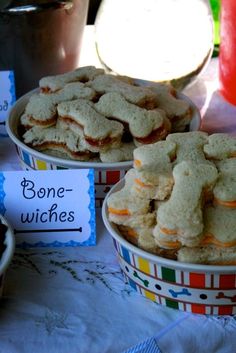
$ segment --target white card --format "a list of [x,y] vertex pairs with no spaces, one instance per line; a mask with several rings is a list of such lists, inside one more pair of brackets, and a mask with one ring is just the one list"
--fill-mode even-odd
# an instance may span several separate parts
[[14,104],[15,100],[15,89],[14,76],[13,71],[0,71],[0,122],[4,122],[6,118],[12,105]]
[[95,208],[94,183],[94,171],[89,169],[70,170],[25,171],[4,172],[0,173],[0,213],[4,215],[14,230],[17,244],[26,247],[53,246],[77,246],[94,245],[96,241]]
[[0,71],[0,135],[6,135],[6,133],[4,123],[6,119],[11,108],[15,101],[15,86],[14,75],[13,71]]

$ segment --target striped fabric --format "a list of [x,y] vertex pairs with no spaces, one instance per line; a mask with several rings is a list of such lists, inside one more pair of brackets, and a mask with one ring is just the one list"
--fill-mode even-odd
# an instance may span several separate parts
[[161,352],[158,346],[154,337],[152,337],[142,342],[137,345],[132,347],[122,353],[161,353]]

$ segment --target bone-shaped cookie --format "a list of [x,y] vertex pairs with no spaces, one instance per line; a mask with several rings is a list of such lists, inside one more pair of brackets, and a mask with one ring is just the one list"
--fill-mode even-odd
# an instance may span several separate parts
[[214,203],[219,204],[226,207],[232,208],[236,208],[236,176],[235,172],[236,168],[236,158],[229,158],[224,160],[216,162],[216,165],[219,172],[219,174],[217,182],[213,190],[214,198]]
[[180,262],[212,265],[234,265],[235,267],[236,261],[236,247],[222,247],[216,246],[209,244],[210,246],[205,245],[191,248],[185,247],[180,248],[177,253],[177,257]]
[[170,198],[164,203],[160,205],[157,211],[157,222],[163,232],[168,234],[170,232],[176,233],[180,238],[182,244],[185,244],[186,239],[192,239],[199,236],[203,230],[203,225],[202,204],[204,201],[204,194],[213,188],[217,178],[217,170],[214,165],[204,163],[198,164],[191,162],[183,161],[175,166],[173,170],[174,182],[174,186]]
[[160,139],[160,136],[159,136],[164,128],[164,123],[163,114],[157,111],[153,110],[147,110],[134,105],[135,104],[129,103],[120,93],[112,92],[103,95],[95,105],[95,109],[99,112],[107,117],[116,119],[124,123],[124,124],[128,124],[130,132],[137,141],[145,143],[149,138],[149,143],[154,142]]
[[72,100],[80,98],[91,100],[96,97],[96,93],[91,87],[87,87],[84,83],[78,82],[70,82],[72,83],[67,83],[63,88],[56,92],[49,95],[48,95],[41,93],[40,96],[49,98],[56,104],[60,103],[60,102]]
[[57,116],[57,111],[55,103],[48,97],[43,97],[39,94],[35,94],[30,97],[29,101],[26,106],[25,111],[21,120],[22,125],[26,126],[27,125],[33,125],[31,126],[37,125],[43,127],[47,127],[52,126],[56,124]]
[[130,169],[125,176],[125,183],[124,187],[120,190],[116,192],[111,194],[107,202],[108,207],[109,219],[115,223],[133,227],[141,226],[142,227],[146,226],[150,226],[150,220],[153,224],[153,214],[150,219],[149,214],[150,212],[150,201],[146,199],[143,199],[136,195],[131,192],[132,187],[135,173],[134,169]]
[[68,126],[73,130],[83,130],[84,137],[89,146],[89,149],[93,152],[98,152],[102,150],[106,150],[108,148],[115,147],[119,146],[123,132],[123,125],[116,121],[106,119],[106,117],[95,110],[92,102],[82,99],[78,99],[73,101],[65,102],[60,103],[57,108],[58,112],[58,118],[69,123]]
[[205,207],[204,212],[204,225],[205,223],[204,232],[204,236],[202,240],[202,244],[207,245],[214,245],[220,248],[228,248],[236,246],[236,235],[235,231],[236,227],[236,209],[232,208],[215,205],[216,206],[211,206]]
[[159,141],[158,143],[142,146],[135,149],[133,154],[134,156],[134,166],[136,170],[135,186],[138,191],[145,196],[149,198],[157,199],[162,200],[166,198],[166,196],[170,194],[173,185],[172,166],[171,162],[175,155],[176,148],[176,144],[172,142],[166,141]]
[[211,135],[210,135],[208,139],[208,143],[204,147],[204,151],[207,157],[208,158],[217,160],[221,160],[226,158],[235,157],[236,157],[236,137],[230,136],[227,134],[220,133],[216,133]]
[[[155,213],[150,211],[150,204],[149,200],[141,198],[138,196],[132,193],[132,188],[134,176],[134,169],[130,169],[125,176],[125,183],[124,188],[110,195],[107,202],[109,220],[122,227],[118,229],[120,229],[124,233],[127,238],[133,242],[139,239],[140,235],[142,237],[145,232],[153,227],[155,223]],[[144,245],[144,239],[143,242],[140,238],[142,244]],[[150,244],[150,238],[149,240],[149,246]],[[148,246],[147,242],[145,246]]]
[[86,161],[93,157],[93,153],[88,150],[86,145],[83,140],[80,136],[75,134],[69,130],[63,130],[55,126],[43,128],[36,126],[29,130],[23,135],[23,139],[26,144],[40,151],[46,151],[44,150],[54,151],[54,154],[58,153],[58,154],[62,153],[68,156],[73,159]]
[[207,161],[203,150],[204,146],[208,141],[208,134],[204,132],[196,131],[191,132],[181,133],[177,133],[169,134],[166,139],[167,141],[172,142],[176,144],[176,159],[174,163],[176,164],[182,161],[190,161],[198,163],[211,163]]
[[155,92],[146,87],[136,86],[132,85],[117,77],[110,75],[99,75],[92,81],[87,84],[91,87],[97,92],[102,95],[106,93],[113,92],[119,93],[126,98],[126,100],[141,107],[145,107],[151,109],[157,107],[156,96]]
[[189,103],[185,100],[181,99],[175,97],[175,93],[173,87],[170,86],[166,84],[156,83],[152,87],[151,85],[150,89],[157,94],[157,99],[158,107],[164,110],[169,118],[174,120],[176,119],[183,118],[190,115],[190,107]]
[[39,84],[42,93],[50,93],[55,92],[59,90],[64,87],[67,83],[76,81],[85,82],[92,80],[98,75],[100,75],[104,73],[104,69],[99,69],[93,66],[85,66],[87,67],[82,67],[66,73],[52,76],[47,76],[40,79]]
[[172,86],[162,83],[155,83],[150,88],[155,92],[157,96],[157,100],[158,108],[163,109],[166,113],[167,117],[170,119],[172,127],[172,132],[181,132],[186,131],[186,128],[189,124],[193,116],[193,112],[189,102],[185,99],[176,98],[176,92]]
[[158,141],[157,143],[141,146],[135,149],[133,153],[134,159],[134,167],[139,171],[150,169],[154,169],[158,172],[159,171],[167,172],[168,173],[172,170],[171,165],[171,160],[175,157],[176,149],[176,143],[169,141]]
[[60,102],[72,100],[80,98],[91,100],[95,97],[96,94],[94,90],[86,86],[82,83],[78,82],[74,82],[66,85],[59,91],[50,95],[46,94],[35,94],[30,97],[29,101],[26,106],[24,116],[21,120],[22,125],[36,125],[46,127],[51,126],[55,124],[57,119],[57,111],[56,107]]

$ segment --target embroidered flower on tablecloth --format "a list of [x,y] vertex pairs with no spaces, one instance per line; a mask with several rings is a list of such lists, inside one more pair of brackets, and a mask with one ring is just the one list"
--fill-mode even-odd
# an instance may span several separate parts
[[48,308],[45,312],[44,316],[40,318],[36,321],[36,325],[44,325],[45,329],[50,336],[55,330],[60,329],[68,329],[68,327],[66,324],[67,315],[56,312],[49,309]]

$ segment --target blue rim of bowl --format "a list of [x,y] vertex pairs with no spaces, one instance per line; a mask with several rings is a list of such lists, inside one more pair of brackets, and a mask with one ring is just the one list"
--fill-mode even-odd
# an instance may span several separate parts
[[189,272],[210,273],[221,274],[232,273],[236,273],[236,266],[232,265],[227,266],[225,265],[220,266],[218,265],[207,265],[190,263],[186,263],[180,262],[155,255],[147,252],[141,249],[130,243],[120,235],[119,231],[116,229],[116,225],[109,221],[108,216],[107,204],[107,200],[111,194],[119,190],[123,187],[124,183],[124,177],[110,189],[104,200],[102,207],[102,216],[103,222],[106,228],[109,233],[113,238],[127,249],[132,252],[154,263],[157,263],[166,267],[170,267],[176,269]]

